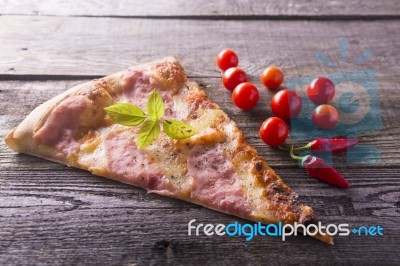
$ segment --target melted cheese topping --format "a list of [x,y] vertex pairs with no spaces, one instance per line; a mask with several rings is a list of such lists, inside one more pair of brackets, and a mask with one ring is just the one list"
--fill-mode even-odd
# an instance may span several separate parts
[[[246,141],[237,127],[218,106],[207,98],[205,94],[196,84],[187,81],[182,68],[177,61],[169,59],[163,62],[145,68],[136,67],[93,82],[92,86],[72,88],[70,94],[53,106],[51,106],[36,124],[32,136],[23,138],[22,149],[14,142],[21,141],[22,137],[13,138],[13,134],[7,136],[6,142],[17,150],[26,152],[91,171],[92,173],[145,188],[154,193],[175,197],[246,218],[254,221],[291,223],[295,221],[306,224],[315,221],[312,209],[297,202],[297,195],[287,186],[282,181]],[[185,140],[172,140],[162,132],[158,138],[149,147],[139,150],[135,144],[139,127],[128,127],[116,124],[106,115],[103,108],[114,103],[130,102],[144,108],[150,92],[153,88],[158,89],[166,105],[166,116],[187,122],[193,126],[199,133]],[[329,237],[316,236],[324,241],[333,243]],[[24,146],[28,142],[32,143]]]
[[[77,165],[98,175],[114,178],[120,181],[144,187],[156,193],[176,197],[257,221],[274,222],[284,219],[290,222],[293,217],[277,217],[276,207],[266,200],[266,186],[272,182],[279,180],[270,168],[263,169],[266,180],[261,182],[259,177],[255,175],[253,159],[257,154],[255,150],[245,142],[242,134],[237,127],[218,106],[209,101],[197,86],[183,86],[178,94],[175,86],[173,91],[165,91],[173,80],[169,79],[164,85],[163,76],[159,71],[156,78],[152,79],[151,72],[139,70],[131,70],[135,72],[119,76],[120,82],[111,82],[120,85],[107,88],[110,94],[120,93],[113,97],[114,103],[129,101],[143,108],[150,92],[156,86],[166,103],[166,114],[180,120],[187,122],[196,129],[199,133],[187,139],[179,140],[170,139],[167,135],[161,132],[158,138],[149,146],[140,150],[140,164],[155,164],[161,172],[160,180],[151,181],[155,189],[149,187],[140,177],[137,173],[144,175],[150,170],[143,172],[144,166],[133,165],[124,159],[121,167],[128,165],[134,171],[127,176],[119,177],[115,173],[116,169],[110,169],[110,162],[105,158],[110,158],[110,148],[105,145],[107,139],[116,132],[123,131],[135,141],[137,136],[139,127],[130,127],[114,124],[105,118],[108,122],[81,139],[81,145],[77,161]],[[223,167],[221,179],[210,173],[219,173],[218,169],[213,170],[206,167]],[[208,156],[192,152],[194,148],[203,147]],[[203,164],[192,156],[200,156],[201,160],[210,161]],[[163,184],[158,190],[156,184]],[[129,148],[134,153],[138,152],[133,148]],[[215,163],[224,161],[230,164]],[[206,197],[207,192],[214,196]],[[118,163],[115,158],[113,156],[114,163]],[[196,168],[194,164],[201,165]],[[281,183],[276,183],[279,188]]]
[[[221,143],[221,150],[226,162],[231,161],[224,150],[234,150],[235,144],[235,136],[234,131],[238,129],[221,109],[198,108],[195,117],[191,116],[189,103],[186,97],[192,92],[186,87],[183,92],[169,97],[167,92],[161,91],[169,101],[166,105],[166,113],[173,114],[174,118],[188,123],[196,129],[199,133],[187,139],[179,140],[173,140],[161,131],[160,135],[151,145],[140,151],[146,156],[148,163],[156,163],[162,172],[164,178],[173,184],[175,193],[181,197],[186,197],[193,201],[199,201],[204,204],[205,198],[201,196],[205,193],[201,191],[194,193],[196,184],[209,184],[201,179],[207,178],[200,171],[211,174],[212,170],[206,168],[198,170],[199,177],[189,174],[190,154],[194,147],[209,147],[210,154],[222,154],[213,152],[217,144]],[[138,133],[138,127],[127,127],[113,123],[109,125],[101,127],[82,138],[77,164],[82,168],[87,169],[95,174],[114,177],[106,158],[110,158],[110,151],[106,145],[107,141],[115,132],[124,131],[135,140]],[[122,76],[121,84],[122,88],[117,88],[123,92],[123,96],[115,97],[114,103],[129,101],[143,108],[150,92],[152,87],[146,77],[150,77],[150,73],[135,71]],[[247,193],[243,194],[242,190],[251,185],[245,182],[252,180],[247,177],[248,173],[244,168],[243,171],[237,171],[233,181],[236,200],[241,198],[245,203],[230,202],[227,194],[222,194],[228,188],[226,184],[222,182],[219,188],[203,187],[204,191],[215,191],[215,199],[219,199],[222,208],[226,208],[227,213],[233,210],[244,214],[248,212],[248,200]],[[121,178],[113,177],[120,181],[139,185],[135,175],[129,178],[125,177]],[[140,172],[140,166],[136,167],[135,172]],[[215,208],[219,206],[215,201],[213,204]],[[237,169],[241,165],[233,165]],[[127,161],[122,166],[129,165]],[[222,195],[217,195],[219,190]],[[230,172],[235,170],[224,170]],[[124,158],[120,159],[125,162]]]

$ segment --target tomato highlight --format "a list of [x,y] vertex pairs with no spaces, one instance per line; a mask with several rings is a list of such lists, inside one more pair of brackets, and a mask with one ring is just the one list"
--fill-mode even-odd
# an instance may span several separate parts
[[267,68],[261,73],[261,74],[260,78],[263,85],[268,88],[268,89],[273,90],[277,88],[282,84],[284,77],[282,72],[278,67],[272,66]]
[[332,105],[323,104],[315,108],[312,114],[312,119],[314,124],[318,127],[322,129],[329,130],[333,128],[337,125],[339,119],[339,115],[335,107],[331,106]]
[[239,83],[247,82],[247,76],[245,72],[240,68],[236,67],[232,67],[225,71],[222,76],[222,82],[225,88],[226,88],[230,91],[233,91],[237,85],[241,84]]
[[235,87],[232,94],[232,99],[236,106],[243,110],[249,110],[255,107],[258,101],[259,97],[259,93],[257,88],[252,84],[248,82],[244,82]]
[[307,95],[310,100],[315,104],[319,105],[322,104],[326,104],[331,101],[334,96],[335,92],[335,87],[332,81],[328,79],[323,77],[321,77],[314,79],[308,86],[306,92],[307,90]]
[[270,105],[273,113],[278,117],[284,120],[289,120],[295,117],[300,113],[302,106],[302,101],[300,97],[297,93],[293,91],[288,89],[284,89],[276,93],[272,98]]
[[232,67],[234,67],[238,66],[239,59],[238,58],[238,57],[234,51],[229,49],[227,49],[222,51],[217,55],[216,62],[219,68],[223,71],[224,71]]
[[277,147],[283,144],[287,138],[288,134],[288,127],[285,121],[284,121],[278,117],[270,117],[264,121],[259,131],[260,138],[261,138],[263,142],[272,147]]

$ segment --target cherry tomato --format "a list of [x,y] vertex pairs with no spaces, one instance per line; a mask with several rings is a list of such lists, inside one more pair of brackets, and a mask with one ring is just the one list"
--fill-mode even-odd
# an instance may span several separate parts
[[334,128],[337,124],[339,119],[339,115],[335,107],[331,106],[332,105],[323,104],[315,108],[312,114],[312,119],[315,125],[320,128],[322,129],[326,129],[328,130]]
[[273,113],[277,116],[285,120],[288,120],[295,117],[300,113],[302,106],[302,101],[300,97],[297,93],[293,91],[288,89],[285,89],[278,92],[272,97],[271,104],[271,108]]
[[271,90],[272,90],[278,87],[282,84],[284,77],[282,71],[278,68],[274,66],[272,66],[267,68],[262,72],[261,77],[261,81],[264,86]]
[[260,128],[259,134],[263,142],[267,144],[272,147],[276,147],[284,143],[288,135],[288,127],[286,123],[281,119],[277,117],[271,117],[265,120]]
[[235,87],[232,94],[232,99],[236,106],[243,110],[247,110],[251,109],[256,106],[257,103],[259,98],[259,93],[257,88],[252,84],[248,82],[244,82]]
[[332,81],[328,79],[323,77],[320,77],[315,79],[308,85],[307,90],[307,94],[309,99],[314,103],[318,105],[321,104],[326,104],[330,101],[331,101],[335,93],[335,87]]
[[228,90],[233,91],[238,84],[239,86],[239,84],[247,81],[247,77],[245,72],[241,69],[237,67],[233,67],[228,69],[223,73],[222,78],[223,85],[228,89]]
[[232,67],[236,67],[238,65],[238,61],[239,61],[238,57],[234,51],[227,49],[228,50],[224,50],[219,53],[216,60],[218,67],[223,71],[224,71]]

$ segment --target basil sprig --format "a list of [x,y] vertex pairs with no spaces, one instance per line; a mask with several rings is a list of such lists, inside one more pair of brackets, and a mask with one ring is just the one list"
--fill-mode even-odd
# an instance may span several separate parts
[[150,145],[160,135],[160,123],[161,121],[163,130],[171,139],[183,139],[188,138],[197,133],[195,129],[187,123],[177,120],[167,119],[163,119],[165,108],[163,100],[159,93],[154,89],[150,94],[146,108],[147,114],[137,106],[127,103],[120,103],[108,106],[104,109],[114,122],[127,126],[136,126],[141,125],[138,135],[137,144],[139,148],[144,148]]

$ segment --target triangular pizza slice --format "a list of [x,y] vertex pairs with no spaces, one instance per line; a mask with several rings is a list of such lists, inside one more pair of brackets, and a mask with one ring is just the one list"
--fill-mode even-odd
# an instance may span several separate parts
[[[144,188],[150,192],[187,201],[256,222],[292,224],[296,222],[305,225],[317,222],[312,209],[298,201],[297,196],[268,165],[255,149],[251,147],[235,124],[204,92],[196,83],[188,81],[183,68],[176,59],[170,57],[161,60],[133,67],[106,77],[76,86],[42,104],[32,111],[21,124],[6,136],[5,141],[10,148],[17,152],[29,154],[70,166],[87,170],[94,174]],[[145,110],[150,91],[157,90],[162,97],[165,107],[165,117],[186,122],[196,129],[198,133],[186,139],[172,139],[162,132],[150,146],[139,148],[136,143],[139,127],[125,126],[114,122],[103,109],[115,103],[128,102]],[[333,243],[331,236],[318,234],[315,237],[327,243]]]

